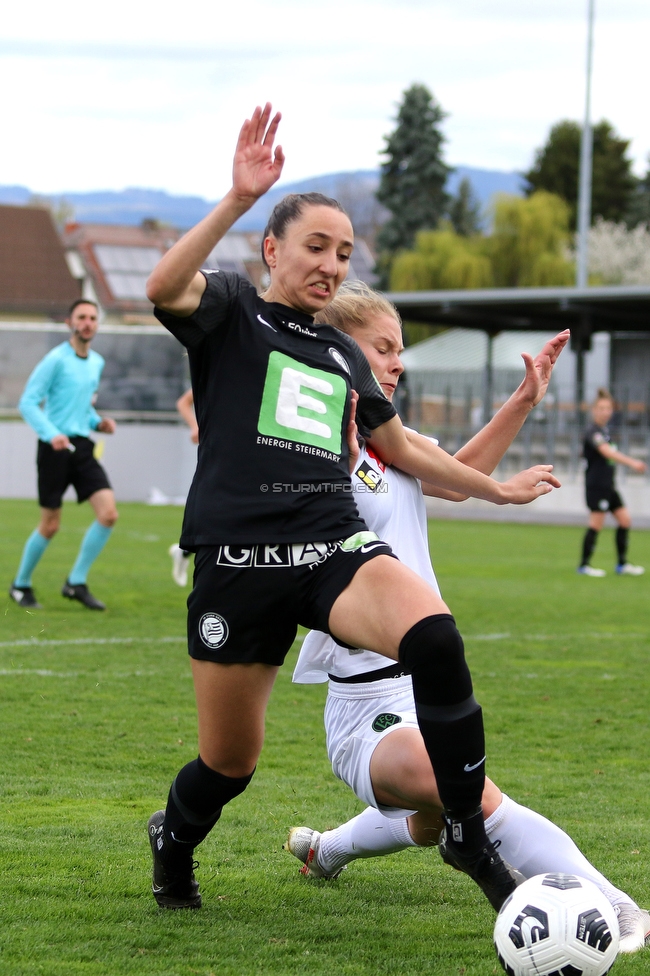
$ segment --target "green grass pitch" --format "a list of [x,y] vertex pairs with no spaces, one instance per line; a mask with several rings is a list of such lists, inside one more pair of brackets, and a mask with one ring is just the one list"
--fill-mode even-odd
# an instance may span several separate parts
[[[109,605],[106,614],[92,613],[58,595],[91,514],[87,506],[65,505],[62,530],[36,570],[35,586],[45,610],[28,614],[3,597],[0,642],[1,787],[0,794],[0,971],[6,976],[114,976],[231,976],[312,974],[316,976],[491,976],[499,972],[491,943],[493,911],[468,879],[444,866],[435,851],[415,850],[354,864],[333,884],[300,878],[295,860],[280,848],[291,825],[332,826],[363,808],[329,770],[321,725],[325,686],[291,686],[292,653],[278,680],[268,715],[266,746],[250,789],[226,808],[220,824],[198,852],[204,907],[200,912],[161,912],[151,897],[146,820],[162,804],[176,769],[196,755],[195,709],[184,640],[184,592],[172,583],[167,548],[178,536],[181,510],[123,504],[119,525],[89,578],[93,591]],[[459,623],[486,721],[489,774],[510,794],[566,828],[595,864],[643,905],[650,905],[649,638],[650,571],[646,577],[587,579],[574,573],[582,532],[576,528],[441,522],[431,524],[432,552],[444,594]],[[32,502],[2,501],[1,576],[5,594],[38,511]],[[616,961],[616,975],[650,973],[650,951]],[[632,532],[630,559],[650,567],[650,532]],[[613,533],[604,531],[594,564],[613,568]]]

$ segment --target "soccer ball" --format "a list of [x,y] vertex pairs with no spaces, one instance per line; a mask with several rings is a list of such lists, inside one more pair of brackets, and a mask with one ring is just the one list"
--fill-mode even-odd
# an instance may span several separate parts
[[619,944],[619,929],[615,910],[602,892],[591,882],[575,875],[549,873],[528,879],[516,889],[501,908],[494,928],[494,942],[499,960],[508,976],[603,976],[608,973],[616,958]]

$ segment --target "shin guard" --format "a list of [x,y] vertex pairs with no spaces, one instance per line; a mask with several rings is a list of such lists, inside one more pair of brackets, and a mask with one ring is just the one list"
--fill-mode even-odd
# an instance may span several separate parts
[[480,809],[484,782],[485,745],[481,710],[473,695],[471,677],[465,660],[463,641],[450,614],[438,614],[423,619],[407,632],[400,644],[399,660],[411,671],[418,722],[435,774],[441,800],[447,814],[462,819],[470,817]]
[[192,849],[204,839],[219,819],[224,805],[244,791],[252,779],[253,774],[239,778],[228,777],[209,768],[199,756],[180,770],[171,787],[166,808],[164,826],[165,845],[171,853],[176,845],[189,845]]

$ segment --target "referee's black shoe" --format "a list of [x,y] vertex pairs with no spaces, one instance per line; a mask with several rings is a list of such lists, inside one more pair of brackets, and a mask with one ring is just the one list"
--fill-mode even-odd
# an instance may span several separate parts
[[151,816],[148,823],[148,831],[153,859],[153,868],[152,891],[155,899],[159,906],[170,909],[201,908],[202,901],[198,883],[194,876],[194,868],[199,865],[193,859],[193,852],[189,851],[187,859],[182,865],[171,868],[163,862],[161,855],[163,843],[163,828],[165,812],[161,810]]
[[61,591],[62,596],[75,600],[80,602],[89,609],[102,611],[106,609],[106,605],[95,597],[89,590],[86,584],[71,584],[67,579]]
[[9,594],[12,600],[24,609],[42,609],[42,605],[37,601],[32,587],[19,587],[12,583],[9,589]]
[[520,873],[501,858],[497,850],[500,841],[493,843],[489,841],[478,851],[472,854],[466,854],[449,836],[449,827],[444,827],[440,836],[439,848],[443,861],[456,869],[465,873],[480,887],[494,908],[498,912],[508,897],[524,879]]

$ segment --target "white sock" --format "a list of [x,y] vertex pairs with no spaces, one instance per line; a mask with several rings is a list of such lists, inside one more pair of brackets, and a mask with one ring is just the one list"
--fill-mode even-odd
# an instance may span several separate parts
[[391,819],[384,817],[376,808],[368,807],[360,814],[335,829],[322,833],[318,854],[318,862],[322,869],[328,873],[332,873],[355,859],[373,857],[395,852],[416,845],[412,839],[408,827],[407,818]]
[[592,881],[605,895],[612,905],[625,904],[636,905],[628,895],[613,886],[584,856],[573,841],[561,828],[534,811],[517,803],[503,793],[502,803],[486,822],[486,831],[492,842],[500,840],[499,854],[527,878],[548,872],[571,873]]

